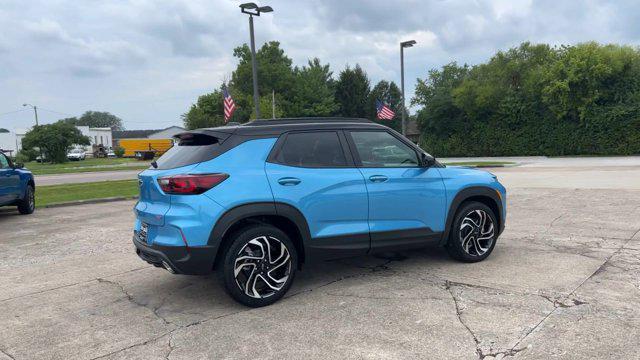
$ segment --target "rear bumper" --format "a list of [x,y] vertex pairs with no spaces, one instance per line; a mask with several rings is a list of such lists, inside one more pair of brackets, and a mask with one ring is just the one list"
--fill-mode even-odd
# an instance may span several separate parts
[[212,272],[217,247],[209,246],[188,247],[182,246],[171,246],[149,245],[139,240],[137,233],[134,232],[133,241],[138,256],[143,260],[155,266],[162,267],[168,266],[172,271],[178,274],[191,275],[205,275]]

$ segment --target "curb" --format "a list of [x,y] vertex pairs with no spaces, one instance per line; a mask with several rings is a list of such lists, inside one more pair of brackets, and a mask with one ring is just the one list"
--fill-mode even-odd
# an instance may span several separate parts
[[41,208],[52,208],[73,206],[82,205],[95,204],[112,202],[130,200],[138,199],[138,196],[131,196],[129,197],[113,197],[94,199],[81,200],[77,201],[58,203],[50,204],[39,207]]
[[516,167],[520,165],[519,163],[513,164],[506,164],[486,165],[458,165],[455,163],[445,163],[446,166],[459,166],[473,168],[501,168]]

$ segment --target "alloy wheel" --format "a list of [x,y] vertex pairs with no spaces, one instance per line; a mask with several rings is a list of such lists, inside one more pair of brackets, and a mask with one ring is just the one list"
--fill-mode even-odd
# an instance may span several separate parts
[[291,258],[288,248],[283,242],[272,236],[261,236],[253,239],[243,246],[236,256],[234,264],[234,276],[237,286],[248,296],[254,298],[265,298],[273,295],[283,288],[287,282],[291,271]]
[[34,191],[29,189],[28,192],[28,199],[29,209],[34,209],[35,207],[35,196]]
[[495,227],[491,216],[483,210],[478,209],[470,212],[463,218],[459,230],[459,239],[461,242],[463,250],[468,254],[472,256],[482,256],[490,249],[495,239]]

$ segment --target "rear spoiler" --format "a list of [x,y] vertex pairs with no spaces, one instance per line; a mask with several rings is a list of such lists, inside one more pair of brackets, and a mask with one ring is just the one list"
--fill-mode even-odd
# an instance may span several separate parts
[[224,131],[204,129],[199,129],[180,133],[175,135],[174,138],[179,140],[188,138],[194,135],[201,135],[213,137],[217,139],[220,144],[222,143],[233,134],[233,131],[228,132]]

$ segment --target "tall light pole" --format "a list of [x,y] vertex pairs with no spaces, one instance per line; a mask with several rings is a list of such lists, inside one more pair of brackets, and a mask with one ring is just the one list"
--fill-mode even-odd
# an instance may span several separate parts
[[23,107],[27,107],[28,106],[33,108],[35,116],[35,121],[37,127],[38,125],[38,119],[37,106],[32,105],[24,102]]
[[[24,102],[23,107],[28,107],[26,106],[32,107],[34,111],[36,127],[40,126],[39,125],[38,120],[37,106],[31,104],[25,103]],[[39,147],[41,162],[44,163],[44,157],[42,151],[43,150]],[[16,146],[16,150],[18,150],[17,148]]]
[[402,128],[402,134],[406,136],[406,117],[405,98],[404,75],[404,48],[409,48],[416,44],[416,40],[405,41],[400,43],[400,51],[401,73],[401,83],[402,105],[402,120],[401,124]]
[[260,118],[260,108],[258,88],[257,69],[255,50],[255,41],[254,34],[253,15],[258,16],[262,13],[272,12],[274,10],[269,6],[265,6],[259,7],[254,3],[244,3],[240,5],[241,12],[249,15],[250,41],[252,65],[253,89],[253,94],[256,116],[256,118]]

